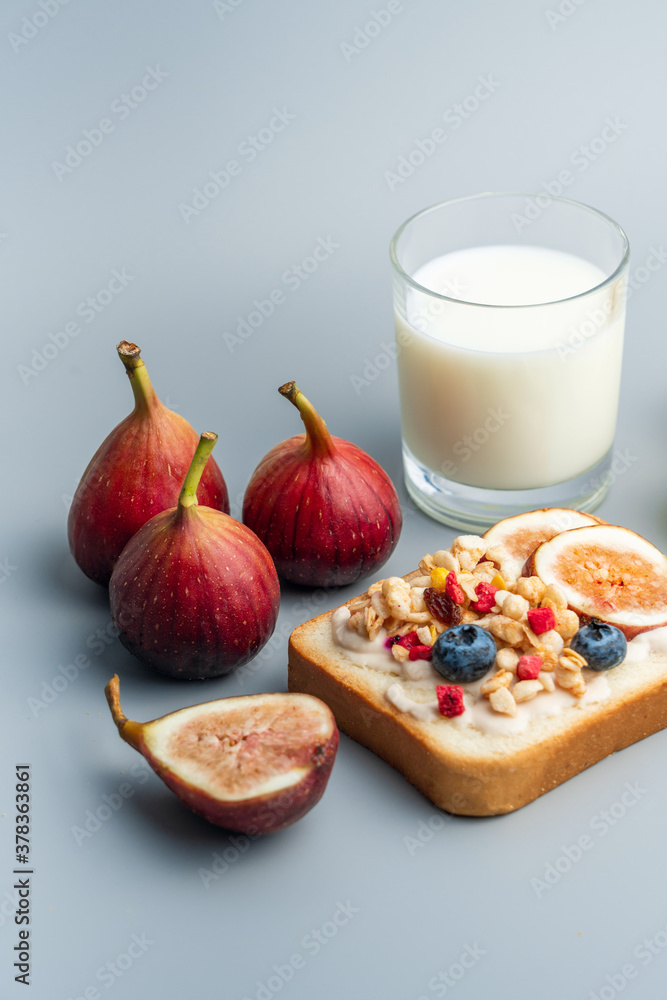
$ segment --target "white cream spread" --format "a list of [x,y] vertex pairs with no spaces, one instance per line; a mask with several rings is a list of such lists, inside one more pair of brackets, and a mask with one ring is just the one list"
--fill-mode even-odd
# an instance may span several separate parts
[[627,654],[624,662],[635,663],[646,659],[651,652],[662,655],[667,655],[667,627],[662,627],[647,632],[641,633],[628,643]]
[[[552,692],[540,692],[531,700],[517,704],[517,714],[512,716],[493,711],[488,700],[480,694],[480,688],[496,669],[495,665],[486,676],[475,682],[459,684],[464,693],[465,711],[460,715],[447,720],[449,724],[475,728],[483,732],[496,735],[522,732],[533,720],[555,715],[569,707],[580,709],[605,700],[611,695],[606,673],[583,669],[583,676],[586,683],[586,693],[578,699],[568,691],[558,687]],[[408,661],[399,664],[385,645],[386,630],[382,629],[372,641],[347,628],[351,612],[344,606],[334,612],[332,623],[334,641],[355,664],[399,675],[402,680],[413,684],[417,682],[434,689],[439,684],[447,683],[427,660]],[[425,702],[417,701],[410,697],[400,681],[396,681],[387,689],[386,698],[397,710],[407,713],[419,721],[442,720],[436,699]],[[638,635],[628,643],[625,664],[645,661],[652,653],[667,656],[667,626]]]
[[421,703],[417,702],[409,697],[405,692],[402,686],[398,681],[389,687],[386,693],[387,698],[399,711],[406,712],[421,721],[429,721],[441,718],[438,708],[437,702]]
[[392,657],[390,650],[385,647],[385,642],[387,634],[385,629],[381,627],[375,639],[371,640],[367,637],[360,636],[357,632],[347,628],[347,622],[351,616],[347,606],[342,606],[334,612],[332,620],[333,639],[338,646],[344,649],[349,658],[358,665],[369,667],[386,672],[401,674],[400,664]]

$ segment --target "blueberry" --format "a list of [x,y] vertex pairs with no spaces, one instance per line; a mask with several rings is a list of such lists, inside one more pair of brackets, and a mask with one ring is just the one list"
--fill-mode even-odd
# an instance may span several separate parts
[[594,619],[589,623],[581,627],[571,640],[570,647],[587,661],[587,667],[592,670],[603,671],[613,668],[622,662],[626,656],[627,642],[623,633],[617,628],[606,623]]
[[490,633],[481,627],[473,624],[461,624],[448,629],[439,636],[433,646],[432,663],[436,670],[449,682],[472,682],[484,676],[494,664],[497,650],[495,642]]

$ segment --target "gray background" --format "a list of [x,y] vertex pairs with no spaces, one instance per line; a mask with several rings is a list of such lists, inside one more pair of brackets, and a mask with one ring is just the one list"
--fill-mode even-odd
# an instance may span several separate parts
[[[352,439],[381,462],[398,485],[406,515],[403,535],[385,573],[402,573],[454,535],[410,508],[402,485],[396,373],[385,348],[392,340],[388,242],[402,220],[429,203],[486,189],[539,190],[568,168],[574,178],[566,193],[606,211],[627,229],[633,252],[631,276],[666,239],[664,170],[664,4],[593,0],[558,5],[526,0],[505,4],[404,0],[370,41],[357,34],[386,4],[237,1],[233,4],[69,1],[23,44],[15,38],[40,8],[36,0],[4,0],[0,17],[3,158],[0,215],[3,320],[4,504],[0,601],[4,625],[0,974],[2,996],[25,995],[12,970],[13,764],[28,759],[34,774],[33,998],[53,1000],[99,995],[120,998],[199,996],[219,1000],[274,996],[402,1000],[437,997],[661,997],[667,968],[664,845],[666,733],[660,734],[603,762],[513,816],[486,820],[446,819],[382,761],[344,737],[324,801],[301,823],[236,855],[227,834],[188,813],[117,736],[104,702],[103,685],[117,670],[126,712],[141,721],[201,700],[286,686],[286,639],[279,633],[248,676],[186,686],[153,676],[111,640],[101,653],[94,634],[109,624],[106,594],[82,576],[66,549],[67,503],[93,450],[131,407],[130,390],[113,348],[122,337],[139,342],[160,398],[195,425],[221,435],[216,451],[236,511],[251,470],[270,446],[301,429],[297,414],[275,391],[280,383],[295,378],[338,435]],[[614,487],[599,513],[667,547],[664,447],[664,275],[640,270],[630,301]],[[281,633],[361,588],[335,594],[283,592]],[[225,190],[186,223],[180,207],[232,158],[242,165]],[[436,127],[448,137],[402,184],[390,184],[385,175]],[[59,178],[53,164],[106,116],[115,126],[81,163]],[[128,780],[136,793],[80,844],[72,831]],[[241,345],[224,337],[277,287],[286,299]],[[251,163],[238,152],[245,139],[268,125],[276,107],[294,118]],[[133,279],[90,323],[76,313],[80,303],[106,287],[115,268]],[[297,290],[281,277],[310,254],[320,238],[338,245]],[[148,66],[168,75],[122,119],[113,103],[141,82]],[[83,652],[91,665],[37,713],[33,701]],[[80,330],[33,377],[24,373],[50,338],[78,318]],[[491,76],[494,91],[466,120],[443,116]],[[585,834],[593,845],[543,889],[536,882]],[[586,165],[581,149],[601,134],[607,118],[617,121],[618,138]],[[317,953],[309,937],[349,904],[355,911]],[[126,951],[135,933],[146,949],[121,975],[96,973]],[[437,980],[468,947],[479,956],[459,981]],[[206,886],[200,874],[226,849],[230,864]],[[288,982],[269,979],[298,952],[305,961]],[[595,419],[584,399],[574,401],[584,421]]]

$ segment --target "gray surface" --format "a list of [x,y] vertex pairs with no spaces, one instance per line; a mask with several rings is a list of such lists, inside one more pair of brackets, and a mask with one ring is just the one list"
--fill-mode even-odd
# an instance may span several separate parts
[[[511,997],[665,996],[664,830],[667,808],[664,732],[607,760],[514,815],[483,821],[447,819],[420,848],[412,840],[438,812],[394,771],[344,737],[326,797],[301,824],[252,846],[206,889],[198,871],[230,845],[227,835],[189,814],[118,738],[106,710],[102,685],[118,670],[126,712],[140,720],[209,698],[285,687],[287,645],[281,640],[250,677],[187,686],[149,675],[114,641],[99,655],[87,643],[109,621],[105,593],[82,577],[66,549],[67,501],[100,439],[130,410],[130,392],[113,346],[123,336],[141,343],[158,394],[199,428],[219,431],[218,457],[237,507],[251,470],[271,445],[299,430],[297,416],[275,389],[294,377],[338,433],[362,445],[400,482],[399,419],[394,365],[371,380],[363,369],[392,339],[388,241],[400,221],[429,203],[485,189],[536,189],[569,167],[575,178],[566,193],[606,211],[626,228],[633,248],[632,273],[667,236],[665,231],[664,40],[667,17],[659,1],[589,0],[551,28],[546,4],[404,2],[389,24],[347,63],[341,48],[383,3],[238,3],[220,17],[212,3],[69,3],[15,53],[8,37],[39,4],[7,0],[2,7],[3,176],[0,210],[4,334],[5,502],[1,556],[12,567],[0,590],[4,627],[0,994],[24,996],[11,967],[16,932],[10,914],[13,763],[28,758],[34,771],[33,999],[67,1000],[94,986],[116,998],[196,996],[230,1000],[278,994],[265,983],[298,952],[306,962],[278,992],[291,1000],[338,998]],[[600,512],[666,547],[664,274],[658,269],[631,299],[618,440],[620,474]],[[105,286],[114,267],[135,276],[127,288],[26,386],[17,368],[70,320],[82,300]],[[296,116],[199,216],[185,224],[178,207],[233,157],[246,136],[269,124],[274,106]],[[490,73],[499,86],[408,180],[391,191],[384,176]],[[453,535],[407,507],[404,533],[386,572],[401,573]],[[232,354],[222,336],[277,286],[286,291],[286,301]],[[81,165],[58,181],[51,164],[106,116],[116,127]],[[80,847],[71,832],[127,779],[137,791]],[[320,237],[341,244],[298,291],[281,284],[281,275],[308,255]],[[28,703],[82,651],[92,664],[35,718]],[[123,120],[109,108],[156,63],[169,76]],[[585,171],[569,162],[578,147],[600,135],[606,118],[621,119],[620,136]],[[585,833],[594,845],[541,896],[532,883]],[[96,971],[125,952],[134,933],[153,942],[118,979]],[[618,801],[627,782],[641,785],[640,797],[604,835],[599,814]],[[357,910],[318,953],[305,937],[339,915],[339,901]],[[467,944],[485,952],[454,986],[432,979],[457,961]],[[303,595],[285,590],[280,625],[292,627],[308,616],[293,610]],[[313,614],[350,596],[352,588],[312,604]],[[629,962],[637,972],[625,985],[618,971]],[[640,950],[658,934],[657,955]],[[577,400],[583,422],[596,418]],[[356,393],[350,376],[368,378]]]

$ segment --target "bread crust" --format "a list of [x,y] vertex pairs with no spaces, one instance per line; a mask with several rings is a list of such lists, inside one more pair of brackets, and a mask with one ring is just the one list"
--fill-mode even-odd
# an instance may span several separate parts
[[385,689],[397,677],[355,664],[333,643],[331,621],[334,611],[329,611],[296,628],[289,639],[288,690],[316,695],[331,707],[340,729],[398,770],[437,806],[457,815],[488,816],[513,812],[612,753],[667,727],[667,660],[653,655],[645,662],[624,664],[607,673],[612,695],[605,701],[569,709],[519,734],[497,737],[469,729],[467,733],[455,732],[446,719],[425,723],[395,709],[384,696]]

